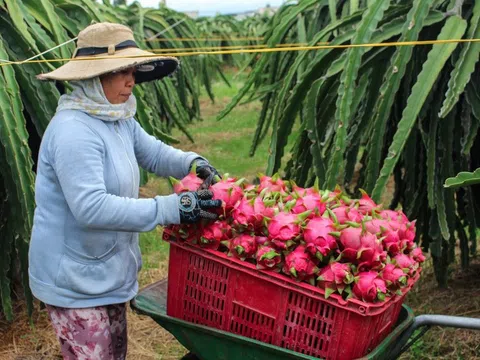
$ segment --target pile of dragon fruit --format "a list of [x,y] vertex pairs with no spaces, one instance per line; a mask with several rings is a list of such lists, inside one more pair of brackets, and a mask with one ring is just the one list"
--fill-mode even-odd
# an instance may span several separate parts
[[[361,199],[351,199],[339,189],[332,191],[319,190],[317,186],[302,189],[292,181],[285,181],[276,176],[261,176],[259,185],[247,184],[244,179],[238,179],[227,176],[209,188],[214,192],[214,199],[221,199],[223,204],[218,221],[165,227],[164,240],[184,241],[198,246],[223,252],[229,255],[256,265],[258,269],[275,271],[298,281],[303,281],[323,289],[326,299],[334,293],[346,299],[353,298],[366,302],[380,302],[397,294],[401,295],[409,280],[420,272],[420,264],[426,260],[421,249],[415,245],[415,221],[410,221],[401,210],[384,210],[363,191]],[[202,182],[193,172],[180,181],[173,179],[175,193],[197,190]]]

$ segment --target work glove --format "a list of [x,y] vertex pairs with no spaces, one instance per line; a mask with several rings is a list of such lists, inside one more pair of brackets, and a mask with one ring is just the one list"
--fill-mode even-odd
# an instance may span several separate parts
[[198,190],[196,191],[185,192],[178,194],[179,203],[180,221],[182,223],[195,223],[203,219],[214,221],[218,218],[217,214],[207,211],[208,209],[217,208],[222,206],[222,200],[212,200],[213,194],[210,190]]
[[220,174],[218,172],[208,161],[201,158],[196,158],[191,162],[190,169],[196,162],[196,173],[198,177],[204,180],[204,181],[200,187],[200,189],[209,189],[210,185],[216,183],[215,177],[217,176],[221,178]]

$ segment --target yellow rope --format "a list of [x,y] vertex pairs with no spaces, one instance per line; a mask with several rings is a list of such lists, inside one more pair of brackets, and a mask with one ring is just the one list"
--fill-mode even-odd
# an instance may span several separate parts
[[217,37],[214,37],[210,38],[167,38],[161,39],[143,40],[146,42],[163,42],[180,41],[178,42],[187,41],[220,41],[224,40],[233,41],[250,41],[263,40],[263,37],[241,37],[235,38]]
[[[265,53],[276,52],[299,51],[305,51],[327,49],[344,49],[362,47],[381,47],[404,46],[429,45],[455,43],[480,42],[480,39],[451,39],[449,40],[430,40],[420,41],[398,42],[375,43],[359,44],[337,45],[300,46],[293,47],[277,48],[254,49],[238,50],[201,51],[195,52],[165,53],[161,56],[170,56],[179,57],[197,55],[218,55],[229,54],[252,53]],[[42,63],[70,61],[112,60],[132,58],[142,58],[157,57],[160,55],[154,54],[152,55],[140,55],[118,56],[87,57],[71,58],[48,59],[25,61],[17,61],[0,64],[0,67],[8,65],[34,63]]]

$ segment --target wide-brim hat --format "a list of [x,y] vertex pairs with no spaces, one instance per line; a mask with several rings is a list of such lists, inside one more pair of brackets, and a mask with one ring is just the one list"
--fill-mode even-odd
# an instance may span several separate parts
[[124,25],[112,23],[97,23],[87,27],[78,34],[77,47],[70,61],[52,72],[36,75],[39,80],[54,80],[67,81],[89,79],[105,74],[136,66],[137,70],[135,78],[137,84],[148,81],[160,79],[171,74],[176,71],[179,65],[177,58],[159,55],[138,48],[131,29]]

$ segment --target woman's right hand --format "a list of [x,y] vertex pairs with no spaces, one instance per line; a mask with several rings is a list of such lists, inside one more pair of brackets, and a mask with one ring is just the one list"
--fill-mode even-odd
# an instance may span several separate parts
[[212,200],[213,194],[210,190],[199,190],[195,192],[185,192],[178,194],[179,203],[180,219],[180,223],[195,223],[203,219],[214,221],[218,218],[217,214],[207,211],[208,209],[217,208],[222,206],[222,200]]

